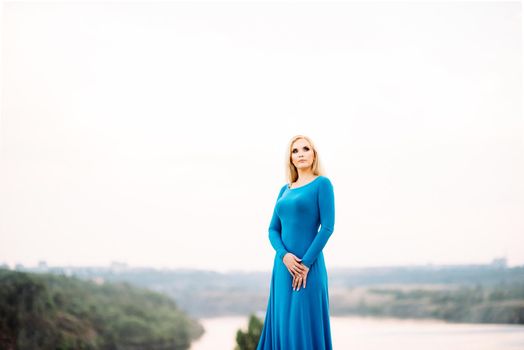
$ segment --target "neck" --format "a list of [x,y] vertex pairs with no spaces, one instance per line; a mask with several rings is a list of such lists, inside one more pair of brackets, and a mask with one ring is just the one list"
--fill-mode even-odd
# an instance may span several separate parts
[[315,176],[310,168],[307,169],[297,169],[298,177],[298,179],[307,179]]

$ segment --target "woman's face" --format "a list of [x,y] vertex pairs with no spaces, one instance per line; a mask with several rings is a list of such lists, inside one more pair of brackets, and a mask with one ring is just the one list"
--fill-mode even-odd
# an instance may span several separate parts
[[297,169],[303,168],[306,169],[312,166],[314,159],[314,154],[312,148],[307,140],[303,139],[297,139],[293,144],[291,150],[291,154],[292,162]]

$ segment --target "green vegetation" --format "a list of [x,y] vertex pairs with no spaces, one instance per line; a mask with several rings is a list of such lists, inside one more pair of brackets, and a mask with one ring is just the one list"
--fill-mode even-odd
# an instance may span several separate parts
[[99,285],[92,282],[59,275],[18,272],[0,269],[0,349],[109,349],[128,350],[135,349],[189,349],[190,342],[203,334],[202,326],[179,309],[172,299],[155,292],[132,287],[127,283],[115,283]]
[[438,288],[434,286],[388,286],[365,288],[356,288],[348,290],[336,290],[331,294],[332,315],[345,315],[350,314],[372,316],[384,316],[402,318],[432,318],[441,319],[453,322],[524,324],[524,283],[513,283],[486,287],[479,284],[475,286],[442,286]]
[[263,326],[263,321],[255,316],[256,315],[251,314],[249,318],[247,331],[245,332],[241,329],[238,330],[236,336],[236,344],[235,350],[256,350],[261,334]]
[[[452,266],[375,267],[371,268],[340,268],[328,270],[331,314],[337,316],[353,315],[368,316],[382,316],[404,318],[434,318],[456,322],[524,324],[524,266],[506,267],[495,265],[459,265]],[[100,280],[116,282],[126,282],[171,296],[180,308],[193,317],[209,317],[233,315],[247,315],[265,311],[269,293],[270,272],[233,272],[223,273],[210,271],[181,269],[161,270],[150,268],[56,268],[45,269],[60,274],[69,273],[86,280]]]

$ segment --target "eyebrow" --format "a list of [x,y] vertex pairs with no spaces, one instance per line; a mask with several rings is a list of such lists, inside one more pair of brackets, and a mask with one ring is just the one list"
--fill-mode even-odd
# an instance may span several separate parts
[[[305,145],[307,146],[303,146],[303,148],[309,148],[309,146]],[[298,148],[293,148],[293,150],[296,150]]]

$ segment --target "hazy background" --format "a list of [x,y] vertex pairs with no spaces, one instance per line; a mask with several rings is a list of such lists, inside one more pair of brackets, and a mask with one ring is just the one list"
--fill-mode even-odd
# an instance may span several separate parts
[[266,233],[278,191],[285,181],[283,163],[288,140],[295,134],[306,134],[315,141],[336,194],[336,228],[324,251],[328,266],[488,263],[493,257],[506,256],[509,266],[524,264],[524,133],[522,111],[522,10],[520,2],[324,3],[187,2],[183,3],[5,2],[1,8],[1,55],[0,262],[34,264],[43,259],[50,265],[106,265],[115,260],[139,266],[253,270],[270,270],[274,254]]

